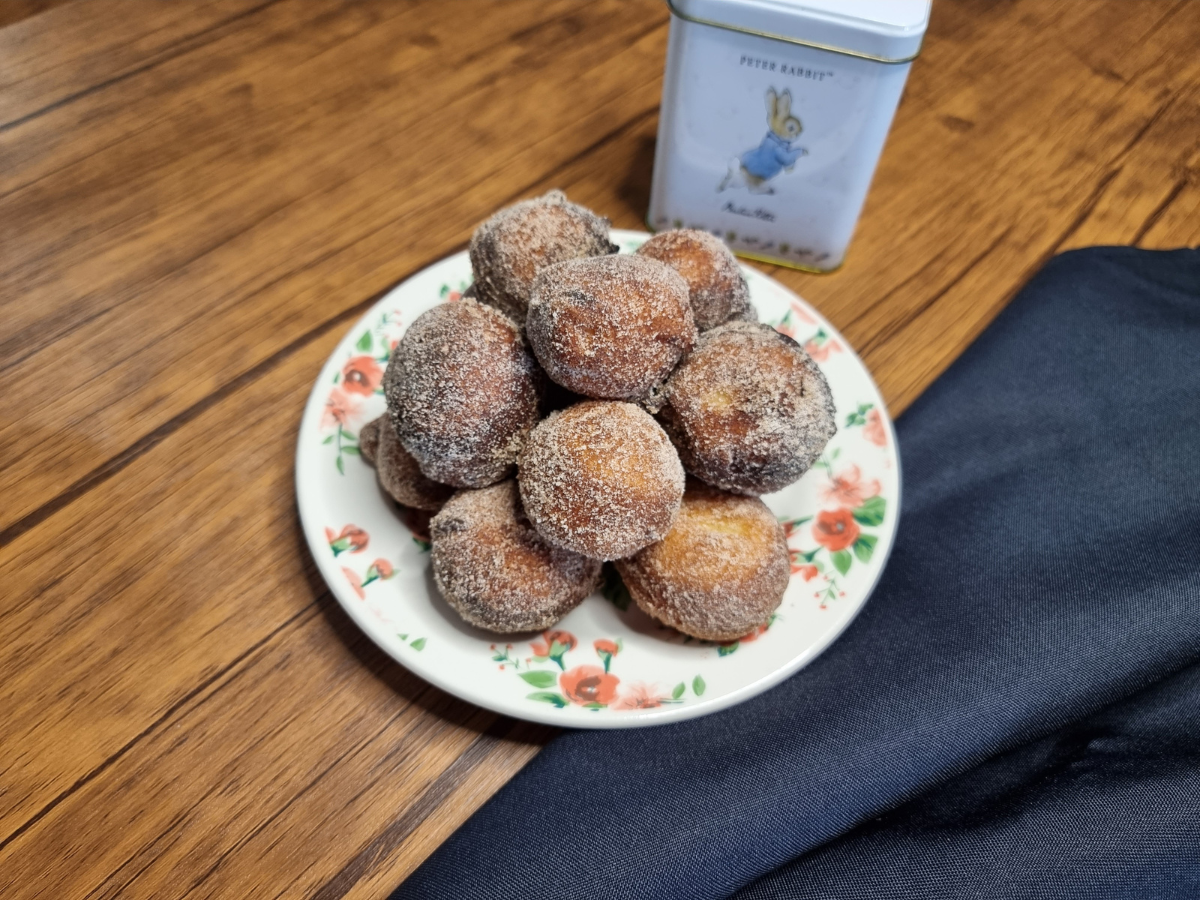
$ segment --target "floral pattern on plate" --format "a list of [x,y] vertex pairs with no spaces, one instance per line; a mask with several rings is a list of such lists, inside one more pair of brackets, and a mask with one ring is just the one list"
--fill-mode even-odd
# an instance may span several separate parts
[[[652,620],[636,607],[610,565],[600,590],[546,633],[503,637],[482,632],[462,622],[436,592],[429,569],[428,514],[398,507],[380,490],[373,470],[360,458],[357,436],[362,425],[384,412],[381,375],[406,325],[435,303],[457,301],[470,284],[470,263],[463,252],[433,265],[391,291],[371,309],[338,345],[316,382],[301,425],[297,451],[297,492],[303,529],[322,575],[349,616],[390,655],[430,682],[466,700],[511,716],[575,727],[628,727],[676,720],[721,709],[768,688],[810,661],[842,631],[868,598],[893,543],[899,508],[900,479],[895,440],[883,401],[861,362],[834,327],[786,288],[750,267],[744,269],[760,317],[802,344],[827,375],[837,408],[839,430],[816,465],[795,484],[763,499],[784,525],[792,564],[792,581],[772,621],[737,641],[720,644],[688,638]],[[647,235],[616,231],[613,238],[625,253],[636,249]]]

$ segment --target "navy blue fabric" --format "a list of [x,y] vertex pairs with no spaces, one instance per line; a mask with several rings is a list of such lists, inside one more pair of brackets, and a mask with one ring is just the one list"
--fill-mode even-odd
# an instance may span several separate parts
[[905,481],[898,541],[876,593],[844,635],[810,666],[768,693],[722,713],[665,727],[612,732],[569,732],[558,738],[398,889],[394,898],[587,898],[1016,897],[1200,897],[1200,250],[1152,252],[1096,247],[1056,256],[897,424]]

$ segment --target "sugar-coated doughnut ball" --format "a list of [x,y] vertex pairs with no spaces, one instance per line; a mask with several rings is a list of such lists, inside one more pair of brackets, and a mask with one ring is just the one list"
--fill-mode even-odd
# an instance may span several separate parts
[[405,333],[386,369],[383,384],[389,412],[402,444],[429,479],[458,487],[483,487],[509,476],[523,440],[537,420],[544,378],[513,322],[494,308],[470,300],[439,304],[418,316]]
[[521,509],[516,481],[510,480],[481,489],[457,492],[430,522],[432,567],[436,585],[445,599],[467,622],[490,631],[506,633],[540,630],[551,626],[582,601],[596,587],[602,563],[548,544],[531,525]]
[[674,269],[687,283],[696,326],[701,330],[707,330],[742,314],[749,301],[749,290],[735,256],[725,243],[708,232],[691,229],[663,231],[650,239],[637,250],[637,254],[659,260]]
[[609,560],[629,555],[666,535],[676,517],[684,487],[684,474],[679,458],[662,428],[646,411],[629,403],[588,401],[551,414],[532,431],[520,457],[518,477],[524,508],[537,530],[553,544],[596,559]]
[[685,353],[695,345],[696,332],[686,283],[672,268],[655,260],[634,255],[617,255],[574,260],[547,268],[538,275],[531,294],[526,330],[533,351],[551,379],[572,391],[598,399],[641,401],[663,382]]
[[760,499],[728,493],[690,480],[675,524],[662,540],[615,564],[633,599],[650,616],[692,637],[716,641],[733,641],[765,623],[781,601],[790,579],[790,564],[784,531],[776,518]]
[[819,368],[796,342],[767,325],[733,321],[702,334],[696,349],[667,381],[660,416],[687,470],[709,484],[743,494],[755,495],[776,491],[797,480],[817,458],[836,431],[835,410],[829,386]]
[[452,487],[429,479],[421,471],[416,461],[403,447],[389,417],[385,415],[364,425],[359,434],[359,446],[362,456],[376,468],[379,481],[387,494],[401,505],[436,513],[455,491]]
[[520,323],[524,322],[532,283],[540,270],[552,264],[575,258],[602,255],[615,252],[618,248],[609,241],[609,220],[598,216],[584,207],[569,202],[561,191],[553,190],[541,197],[520,202],[499,211],[477,228],[470,241],[469,254],[475,280],[476,296],[480,301],[498,308]]

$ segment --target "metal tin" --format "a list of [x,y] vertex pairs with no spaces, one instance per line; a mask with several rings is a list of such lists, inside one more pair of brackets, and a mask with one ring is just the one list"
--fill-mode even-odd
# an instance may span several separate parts
[[670,0],[672,15],[648,224],[651,228],[694,227],[722,236],[738,254],[811,271],[830,271],[842,264],[910,68],[928,23],[928,0]]

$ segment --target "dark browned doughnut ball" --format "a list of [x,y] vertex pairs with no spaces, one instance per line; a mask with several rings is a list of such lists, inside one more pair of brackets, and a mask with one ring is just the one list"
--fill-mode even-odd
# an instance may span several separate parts
[[765,624],[782,599],[790,579],[790,562],[783,527],[760,499],[728,493],[690,480],[675,524],[662,540],[615,564],[635,602],[650,616],[686,634],[713,641],[732,641]]
[[743,494],[756,495],[776,491],[797,480],[817,458],[836,431],[835,410],[829,386],[819,368],[796,342],[767,325],[733,321],[702,334],[696,349],[667,381],[660,416],[687,470],[709,484]]
[[438,511],[454,492],[452,487],[429,479],[421,471],[416,461],[403,447],[389,417],[384,415],[364,425],[359,434],[359,446],[362,456],[376,468],[379,481],[387,494],[400,504],[417,509],[433,512]]
[[679,273],[687,284],[696,325],[703,332],[743,313],[749,301],[748,287],[735,256],[725,243],[708,232],[691,229],[663,231],[641,245],[637,253],[663,262]]
[[445,599],[468,623],[491,631],[506,633],[540,630],[551,626],[582,601],[596,586],[602,563],[550,545],[535,530],[521,510],[516,482],[509,480],[487,488],[457,492],[430,522],[432,567],[436,585]]
[[673,269],[658,261],[633,255],[617,255],[568,261],[543,270],[535,281],[525,329],[533,351],[551,379],[574,392],[598,399],[641,400],[664,381],[683,355],[695,345],[696,333],[686,283]]
[[418,316],[407,330],[388,365],[383,382],[388,408],[403,447],[416,459],[422,473],[432,480],[458,487],[482,487],[509,476],[523,440],[537,420],[544,377],[512,321],[497,310],[469,299],[437,305]]
[[499,211],[477,228],[470,241],[469,252],[478,299],[503,311],[520,323],[524,323],[531,287],[539,271],[549,265],[570,259],[614,253],[618,248],[609,241],[609,220],[596,215],[584,207],[569,202],[561,191],[554,190],[541,197],[520,202]]
[[551,543],[595,559],[610,560],[629,555],[666,535],[678,511],[684,485],[684,472],[675,451],[659,424],[645,411],[629,403],[588,401],[551,414],[532,431],[520,457],[518,479],[525,510],[535,527]]

